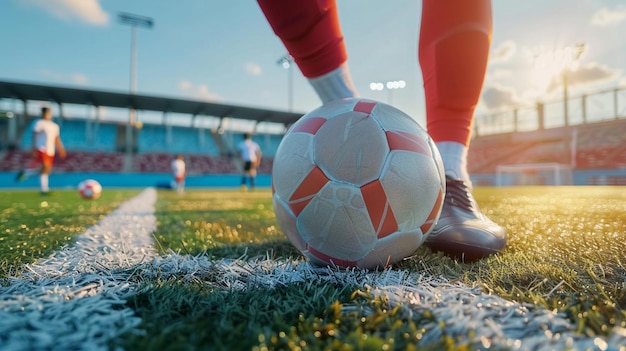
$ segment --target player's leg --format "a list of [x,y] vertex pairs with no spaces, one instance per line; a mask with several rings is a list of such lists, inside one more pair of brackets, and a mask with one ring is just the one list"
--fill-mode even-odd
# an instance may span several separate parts
[[40,190],[42,194],[47,194],[49,191],[49,175],[52,169],[54,156],[51,156],[41,152],[42,165],[40,175]]
[[304,0],[300,1],[286,0],[257,0],[260,6],[274,32],[281,40],[303,74],[309,81],[323,103],[342,98],[351,97],[356,97],[358,94],[353,84],[347,64],[347,54],[344,41],[339,22],[336,4],[334,0]]
[[250,161],[246,161],[244,164],[243,174],[241,179],[241,183],[240,187],[242,191],[246,191],[247,189],[247,187],[248,179],[250,175],[251,163]]
[[183,176],[176,174],[174,180],[175,188],[177,192],[177,193],[181,194],[184,184],[184,180]]
[[427,116],[427,129],[441,152],[447,179],[446,199],[440,220],[425,243],[435,250],[440,250],[454,256],[460,256],[468,260],[474,260],[503,249],[506,243],[506,235],[503,229],[491,221],[480,212],[471,194],[471,184],[467,170],[467,155],[474,112],[483,84],[491,39],[492,25],[491,2],[487,0],[468,1],[464,0],[449,0],[445,1],[423,0],[419,48],[419,57],[424,81]]
[[179,181],[178,182],[177,192],[180,194],[183,194],[184,192],[184,188],[185,182],[184,178],[181,177]]
[[252,191],[255,187],[255,181],[257,173],[256,168],[257,167],[253,165],[250,170],[250,188]]
[[42,165],[41,162],[41,155],[39,151],[35,151],[35,153],[31,159],[29,160],[27,165],[18,172],[14,180],[17,182],[25,181],[24,180],[33,175],[40,174]]

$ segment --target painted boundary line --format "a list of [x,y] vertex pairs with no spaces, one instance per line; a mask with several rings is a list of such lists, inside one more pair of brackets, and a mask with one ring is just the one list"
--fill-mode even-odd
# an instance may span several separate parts
[[[206,284],[218,289],[270,289],[292,283],[311,284],[328,283],[360,286],[377,296],[386,295],[392,308],[400,305],[408,319],[429,310],[434,319],[417,325],[425,331],[420,340],[421,346],[437,341],[444,336],[450,336],[455,340],[475,343],[485,349],[500,349],[541,351],[556,350],[626,350],[626,329],[616,327],[608,338],[597,337],[591,338],[575,333],[576,327],[563,315],[529,305],[515,303],[496,296],[482,293],[480,289],[449,281],[442,277],[425,276],[419,273],[392,269],[378,272],[353,269],[339,271],[331,268],[315,267],[304,261],[279,261],[266,258],[249,259],[245,261],[228,259],[210,261],[204,256],[191,256],[169,255],[153,262],[154,266],[139,271],[146,277],[156,277],[158,271],[160,278],[175,277],[179,279],[202,279]],[[354,307],[348,304],[343,306],[347,311]]]
[[134,287],[128,281],[128,275],[121,270],[155,258],[156,252],[153,247],[152,234],[156,227],[156,219],[154,215],[154,205],[156,201],[156,189],[149,188],[125,203],[77,238],[74,245],[66,247],[47,258],[26,266],[25,272],[18,278],[11,280],[9,286],[0,288],[0,349],[13,351],[50,349],[69,350],[105,350],[107,341],[137,326],[140,322],[133,311],[124,307],[126,297],[134,293]]
[[[492,295],[483,294],[480,289],[452,283],[441,277],[426,276],[416,272],[393,270],[374,272],[354,269],[339,271],[335,269],[311,266],[307,261],[275,260],[264,257],[237,260],[227,259],[211,261],[204,256],[185,256],[174,253],[159,257],[153,248],[152,233],[156,228],[154,209],[156,190],[149,188],[130,200],[78,237],[75,244],[33,264],[27,266],[23,276],[11,280],[9,286],[0,288],[0,350],[64,349],[104,350],[108,341],[128,331],[135,331],[141,321],[132,310],[125,308],[126,299],[136,293],[137,286],[133,282],[152,277],[187,279],[202,279],[207,285],[223,290],[270,289],[292,283],[313,284],[328,283],[360,286],[374,294],[387,296],[391,306],[401,306],[408,319],[429,310],[434,318],[419,325],[424,331],[420,343],[424,345],[445,335],[464,342],[473,342],[485,349],[497,347],[515,350],[626,350],[626,329],[616,327],[608,338],[589,338],[575,333],[576,327],[565,316],[528,305],[517,304]],[[355,306],[345,305],[347,310]]]

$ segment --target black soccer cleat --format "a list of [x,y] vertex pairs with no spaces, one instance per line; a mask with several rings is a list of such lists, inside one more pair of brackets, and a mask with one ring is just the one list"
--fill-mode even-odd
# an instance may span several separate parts
[[468,185],[463,181],[446,176],[446,193],[441,215],[433,230],[427,238],[424,245],[435,251],[440,251],[449,256],[468,262],[474,261],[503,250],[506,245],[507,235],[503,228],[498,225],[481,213],[476,202],[472,196]]

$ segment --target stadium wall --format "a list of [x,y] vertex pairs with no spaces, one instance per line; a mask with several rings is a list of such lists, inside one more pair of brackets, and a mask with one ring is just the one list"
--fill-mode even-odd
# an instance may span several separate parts
[[[69,189],[74,188],[82,181],[86,179],[94,179],[101,183],[104,188],[129,188],[162,187],[163,184],[168,184],[171,180],[171,174],[167,173],[130,173],[126,174],[104,173],[55,173],[53,172],[50,177],[50,187],[53,189]],[[186,188],[238,188],[241,181],[241,176],[234,174],[223,175],[214,174],[208,175],[189,176],[186,180]],[[0,172],[0,189],[38,189],[39,184],[37,176],[31,177],[22,182],[15,182],[16,172]],[[258,174],[256,180],[256,185],[260,188],[267,188],[271,187],[271,176],[268,174]]]
[[[626,185],[626,169],[599,169],[597,170],[576,170],[572,171],[571,184],[562,184],[565,185],[574,185],[578,186],[585,185]],[[497,175],[492,173],[484,173],[480,174],[472,174],[470,177],[474,186],[495,186],[497,183]],[[544,185],[551,185],[550,180],[546,180]]]
[[[53,173],[50,177],[50,187],[60,189],[67,189],[76,187],[84,179],[97,179],[104,187],[129,188],[158,187],[171,181],[171,175],[167,173],[135,173],[123,174],[101,173]],[[626,169],[611,169],[609,170],[589,170],[573,171],[572,176],[572,185],[626,185]],[[223,175],[213,174],[211,175],[200,175],[187,177],[186,188],[239,188],[241,176],[234,174]],[[38,189],[38,180],[37,175],[19,183],[15,182],[15,172],[0,172],[0,189]],[[474,186],[494,186],[496,182],[496,174],[474,174],[470,176]],[[271,174],[259,174],[256,181],[258,188],[271,188]]]

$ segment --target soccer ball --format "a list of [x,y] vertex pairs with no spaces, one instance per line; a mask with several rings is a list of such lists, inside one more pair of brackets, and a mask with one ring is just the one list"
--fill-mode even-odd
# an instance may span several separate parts
[[98,199],[101,195],[102,191],[102,187],[100,183],[95,180],[91,179],[87,179],[78,184],[78,189],[80,196],[84,199],[88,199],[93,200]]
[[408,115],[390,105],[365,99],[349,98],[328,103],[301,117],[285,134],[276,152],[272,172],[273,206],[279,225],[292,244],[314,264],[368,268],[386,267],[414,253],[431,231],[441,212],[445,190],[445,177],[441,157],[433,141],[422,127]]

